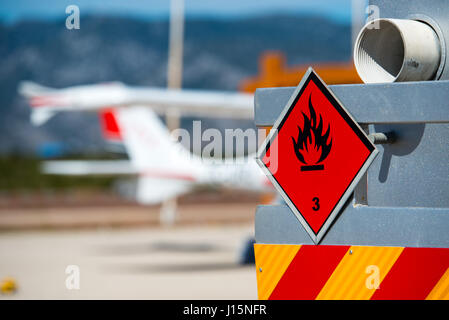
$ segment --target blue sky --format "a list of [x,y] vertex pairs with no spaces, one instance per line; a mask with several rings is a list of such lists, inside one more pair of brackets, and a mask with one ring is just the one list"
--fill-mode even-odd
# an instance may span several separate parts
[[[167,17],[169,10],[169,0],[0,0],[0,18],[9,22],[30,18],[39,19],[53,19],[65,16],[65,7],[74,3],[79,6],[81,15],[96,14],[110,15],[133,16],[143,18],[156,18]],[[287,13],[296,14],[300,13],[311,14],[309,13],[320,14],[342,21],[350,22],[351,6],[351,0],[186,0],[185,8],[187,16],[199,16],[229,18],[237,18],[243,16],[260,15],[274,13]]]

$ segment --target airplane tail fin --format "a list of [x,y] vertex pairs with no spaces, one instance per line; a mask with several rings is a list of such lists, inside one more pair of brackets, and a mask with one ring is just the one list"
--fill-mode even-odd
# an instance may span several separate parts
[[122,137],[118,123],[116,115],[117,111],[114,109],[107,109],[99,112],[100,125],[104,139],[110,142],[123,142]]
[[19,84],[18,92],[22,95],[27,99],[31,108],[31,123],[34,125],[39,126],[43,124],[53,117],[56,113],[55,110],[50,109],[56,106],[64,105],[62,99],[57,94],[57,90],[40,85],[33,82],[28,81],[24,81]]
[[177,142],[172,139],[168,130],[154,112],[146,107],[131,107],[124,109],[116,109],[115,114],[121,137],[129,155],[131,161],[139,172],[137,196],[138,201],[145,204],[156,203],[172,198],[189,191],[201,177],[202,171],[202,164]]
[[22,95],[26,97],[33,97],[54,92],[57,90],[51,88],[40,85],[31,81],[23,81],[19,83],[18,92]]
[[30,120],[33,126],[40,126],[44,124],[49,120],[55,115],[56,115],[56,112],[51,110],[45,109],[31,109]]

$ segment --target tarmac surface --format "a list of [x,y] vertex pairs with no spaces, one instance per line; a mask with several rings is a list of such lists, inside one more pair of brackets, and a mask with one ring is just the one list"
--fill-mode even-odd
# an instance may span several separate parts
[[[128,227],[116,228],[37,230],[4,231],[0,233],[0,280],[10,277],[16,281],[19,290],[12,294],[0,294],[0,299],[257,299],[256,272],[253,265],[241,266],[237,262],[242,245],[253,233],[253,222],[235,222],[224,224],[216,222],[211,224],[182,224],[172,227],[158,227],[132,228]],[[79,270],[79,289],[76,289],[77,279]]]

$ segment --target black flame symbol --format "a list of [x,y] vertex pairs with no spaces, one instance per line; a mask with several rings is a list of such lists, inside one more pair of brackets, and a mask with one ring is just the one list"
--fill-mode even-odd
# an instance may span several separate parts
[[315,170],[320,170],[324,169],[324,165],[316,165],[318,164],[326,159],[330,152],[332,145],[332,139],[330,139],[329,144],[327,141],[330,135],[330,124],[323,135],[323,122],[321,114],[319,117],[319,123],[317,123],[317,116],[312,104],[312,93],[309,97],[309,103],[310,119],[303,111],[302,113],[304,120],[304,126],[302,130],[298,125],[299,134],[297,140],[292,137],[293,145],[296,155],[299,161],[306,165],[301,168],[302,171]]

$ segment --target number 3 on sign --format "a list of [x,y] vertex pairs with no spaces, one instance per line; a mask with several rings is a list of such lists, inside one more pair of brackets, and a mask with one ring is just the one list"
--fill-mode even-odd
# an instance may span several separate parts
[[315,211],[318,211],[320,208],[319,202],[319,198],[317,197],[315,197],[311,200],[316,204],[311,208]]

